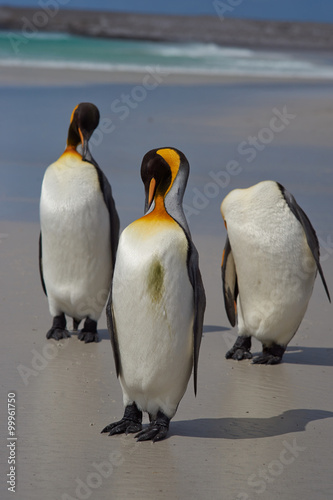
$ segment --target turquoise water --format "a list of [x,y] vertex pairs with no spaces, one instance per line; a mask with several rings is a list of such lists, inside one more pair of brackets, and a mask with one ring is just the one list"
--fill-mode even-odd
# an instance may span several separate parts
[[319,54],[307,55],[287,52],[259,51],[243,48],[222,47],[214,44],[194,43],[175,43],[92,38],[53,33],[37,33],[26,37],[19,33],[1,31],[0,36],[0,67],[15,66],[54,68],[64,69],[68,68],[110,72],[125,71],[144,72],[150,67],[158,66],[171,74],[188,74],[229,75],[260,76],[290,78],[294,77],[328,79],[333,79],[333,60]]

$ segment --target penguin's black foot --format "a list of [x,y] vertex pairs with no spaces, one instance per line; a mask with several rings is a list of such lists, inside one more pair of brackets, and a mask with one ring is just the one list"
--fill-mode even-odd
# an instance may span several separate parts
[[51,329],[47,332],[46,337],[47,339],[51,339],[51,338],[58,341],[59,340],[65,338],[69,338],[70,334],[66,328],[66,319],[64,314],[63,313],[53,318],[53,323]]
[[99,341],[98,332],[95,333],[91,332],[87,332],[83,329],[79,332],[78,337],[78,339],[85,342],[86,343],[97,342]]
[[251,359],[252,355],[250,351],[251,347],[251,337],[243,336],[238,336],[234,345],[226,354],[226,359],[233,359],[239,361],[245,359]]
[[142,412],[137,407],[135,403],[131,403],[133,404],[126,406],[123,418],[119,421],[110,424],[105,427],[100,433],[106,433],[108,432],[110,436],[117,434],[126,433],[124,434],[132,433],[136,433],[142,430]]
[[156,419],[151,422],[146,429],[143,430],[136,435],[137,441],[144,441],[151,440],[154,442],[163,440],[167,435],[169,427],[170,420],[163,412],[159,411],[157,414]]
[[68,330],[67,329],[53,328],[53,327],[47,332],[46,337],[48,339],[60,340],[64,338],[70,338],[71,336]]
[[269,347],[263,346],[263,351],[261,355],[255,357],[252,362],[254,364],[265,364],[272,365],[279,364],[281,361],[284,353],[286,349],[286,346],[282,346],[277,344],[273,344]]
[[78,339],[85,342],[85,343],[98,342],[99,338],[98,337],[97,326],[97,322],[89,318],[88,317],[85,321],[83,329],[82,329],[78,335]]

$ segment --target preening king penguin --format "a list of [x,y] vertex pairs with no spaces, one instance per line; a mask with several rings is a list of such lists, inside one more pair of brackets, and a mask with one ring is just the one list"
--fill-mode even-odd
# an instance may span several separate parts
[[85,319],[84,326],[77,338],[87,343],[98,340],[97,322],[108,297],[119,237],[119,220],[109,182],[89,151],[88,142],[99,121],[99,112],[96,106],[90,103],[81,103],[73,109],[68,132],[67,147],[59,159],[48,167],[43,178],[40,203],[40,221],[41,225],[40,244],[40,272],[43,288],[48,298],[50,312],[53,317],[53,324],[47,335],[48,339],[52,338],[57,340],[71,336],[66,327],[66,315],[72,317],[75,331],[81,320]]
[[[205,304],[205,294],[198,263],[198,253],[192,241],[183,210],[182,203],[189,172],[189,164],[183,153],[173,147],[150,150],[142,159],[141,174],[145,189],[145,215],[128,226],[121,234],[110,296],[107,308],[107,315],[117,374],[122,388],[125,411],[122,419],[105,427],[102,432],[109,432],[109,435],[124,433],[137,433],[136,438],[140,441],[150,440],[159,441],[167,435],[170,420],[174,415],[186,389],[193,367],[194,371],[194,387],[196,393],[198,357],[202,333]],[[142,411],[149,413],[150,425],[142,431]]]
[[232,190],[221,203],[221,211],[227,230],[227,237],[222,260],[222,275],[224,298],[227,315],[232,326],[236,325],[236,315],[238,322],[238,337],[233,347],[227,353],[225,357],[237,360],[253,358],[250,351],[252,335],[263,344],[263,351],[261,355],[254,358],[252,363],[267,364],[276,364],[280,362],[288,344],[295,334],[304,316],[312,293],[317,271],[319,271],[329,302],[330,297],[319,259],[319,245],[315,231],[306,215],[294,198],[281,184],[273,181],[263,181],[249,188]]

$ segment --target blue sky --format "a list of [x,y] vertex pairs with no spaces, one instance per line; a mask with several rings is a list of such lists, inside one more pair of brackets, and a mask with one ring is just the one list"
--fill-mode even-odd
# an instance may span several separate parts
[[227,10],[224,15],[228,17],[233,17],[259,19],[294,20],[324,22],[333,22],[333,0],[207,0],[170,0],[166,1],[148,0],[100,0],[0,0],[0,5],[40,6],[55,2],[63,8],[72,8],[112,10],[132,12],[145,12],[175,14],[189,14],[193,15],[204,14],[217,15],[216,9],[224,9],[223,3]]

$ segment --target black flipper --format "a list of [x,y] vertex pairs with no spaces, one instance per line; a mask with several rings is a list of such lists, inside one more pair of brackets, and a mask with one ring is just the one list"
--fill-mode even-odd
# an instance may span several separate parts
[[301,224],[306,236],[307,242],[315,260],[319,273],[329,301],[331,302],[329,291],[324,276],[320,262],[320,251],[319,244],[316,233],[309,219],[305,213],[297,203],[295,199],[292,194],[287,191],[281,184],[277,183],[280,190],[291,211],[297,219]]
[[119,217],[116,209],[114,200],[112,194],[112,190],[109,182],[105,175],[95,160],[92,156],[87,144],[85,148],[85,153],[82,157],[82,160],[91,163],[96,169],[98,176],[101,191],[103,195],[103,198],[109,213],[110,223],[110,238],[112,257],[113,270],[114,268],[119,238],[119,234],[120,224]]
[[236,269],[228,236],[227,237],[223,254],[222,266],[221,270],[222,274],[222,281],[224,300],[226,312],[231,325],[234,327],[236,323],[236,304],[238,293],[238,289]]
[[187,265],[188,269],[189,279],[194,291],[194,310],[193,337],[194,346],[193,355],[193,370],[194,392],[196,395],[197,389],[197,373],[199,353],[203,328],[204,315],[206,304],[206,299],[205,292],[199,267],[199,258],[197,250],[187,234],[188,245],[189,243],[188,258]]
[[109,297],[106,308],[107,324],[110,335],[113,352],[117,377],[119,377],[120,372],[121,368],[119,348],[118,344],[116,328],[113,312],[112,301],[112,282],[111,284],[111,288]]
[[114,269],[119,238],[119,234],[120,224],[119,217],[115,205],[114,199],[113,199],[111,186],[102,170],[97,166],[95,165],[98,175],[100,186],[107,209],[108,209],[110,221],[110,237],[112,256],[112,264]]
[[40,231],[39,244],[39,265],[40,277],[43,290],[46,296],[47,296],[47,293],[45,284],[43,276],[43,272],[42,253],[42,234]]

